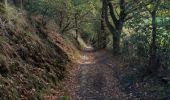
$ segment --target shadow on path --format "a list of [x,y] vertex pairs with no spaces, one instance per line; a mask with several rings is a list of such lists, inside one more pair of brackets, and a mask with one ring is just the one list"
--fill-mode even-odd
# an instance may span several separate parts
[[[124,94],[121,92],[117,83],[118,83],[115,77],[114,78],[114,73],[112,69],[113,68],[108,67],[109,62],[108,62],[111,57],[112,59],[112,56],[105,51],[93,52],[95,51],[94,49],[89,47],[90,48],[83,49],[82,57],[82,61],[80,64],[80,71],[78,77],[77,75],[78,82],[76,86],[77,86],[76,95],[76,100],[127,100]],[[114,63],[113,66],[115,66]]]

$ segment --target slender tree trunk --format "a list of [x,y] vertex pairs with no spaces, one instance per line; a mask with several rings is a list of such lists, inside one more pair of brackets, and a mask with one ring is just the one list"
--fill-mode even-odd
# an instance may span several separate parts
[[42,15],[42,25],[46,26],[44,25],[46,25],[45,16],[48,10],[48,8],[45,8],[45,10]]
[[157,53],[156,40],[156,27],[157,29],[156,22],[156,12],[153,12],[152,15],[152,38],[150,52],[150,59],[149,63],[150,69],[151,72],[155,72],[155,70],[156,70],[158,66],[157,65],[158,61],[157,63]]
[[75,20],[76,30],[75,28],[76,34],[76,40],[78,40],[78,27],[77,16],[77,12],[75,15]]
[[[105,23],[105,14],[106,16],[105,11],[105,7],[104,9],[105,5],[104,2],[105,4],[104,0],[102,1],[102,5],[101,18],[101,31],[99,37],[98,35],[99,39],[98,37],[99,40],[97,41],[102,43],[99,45],[99,47],[104,48],[106,48],[106,44],[107,46],[106,41],[106,31],[105,26],[106,28]],[[101,38],[100,39],[100,37],[101,37]]]
[[156,50],[157,52],[156,47],[156,33],[157,35],[156,28],[157,28],[156,23],[156,15],[155,11],[152,15],[152,29],[153,27],[152,32],[152,38],[151,51],[151,56],[152,54],[155,58],[156,56]]
[[6,0],[4,0],[5,7],[7,10],[8,5],[8,1]]
[[156,28],[157,30],[156,16],[156,15],[160,1],[161,0],[157,0],[155,3],[155,6],[152,12],[151,11],[152,21],[152,37],[150,51],[149,68],[150,66],[149,70],[153,73],[157,71],[160,66],[158,65],[160,65],[159,62],[157,55],[157,48],[156,43],[157,33]]
[[13,0],[13,3],[16,7],[16,0]]
[[23,8],[23,0],[20,0],[20,7],[22,11]]
[[8,4],[8,0],[5,0],[4,2],[5,6],[5,10],[7,15],[7,22],[9,23],[10,22],[9,13]]
[[[117,31],[114,31],[112,36],[113,40],[113,54],[115,55],[119,55],[120,53],[120,34],[121,32],[119,31],[115,32]],[[119,33],[119,34],[115,35],[115,33]]]

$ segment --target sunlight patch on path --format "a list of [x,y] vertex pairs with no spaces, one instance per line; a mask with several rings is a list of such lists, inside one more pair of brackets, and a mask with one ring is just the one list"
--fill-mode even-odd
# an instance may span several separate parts
[[91,57],[90,59],[87,55],[83,55],[81,58],[82,62],[81,60],[80,64],[94,64],[97,63],[93,60],[91,60]]
[[[95,58],[91,55],[83,54],[82,56],[81,54],[81,59],[79,59],[79,64],[83,64],[81,65],[88,64],[95,64],[97,62],[93,59]],[[89,49],[90,51],[93,50],[93,47],[89,46],[86,48],[84,49],[88,51]]]
[[85,54],[83,57],[82,55],[82,59],[85,60],[89,60],[89,56],[88,58]]
[[91,49],[89,50],[95,49],[91,46],[87,46],[86,49]]

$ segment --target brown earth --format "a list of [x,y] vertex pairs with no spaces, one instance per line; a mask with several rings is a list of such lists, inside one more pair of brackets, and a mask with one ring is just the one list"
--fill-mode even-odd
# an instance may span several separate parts
[[66,80],[66,81],[63,86],[64,88],[65,94],[63,91],[61,98],[52,98],[49,100],[58,100],[62,98],[62,96],[64,97],[68,96],[70,100],[135,100],[135,99],[128,95],[123,92],[122,92],[119,81],[118,80],[116,76],[118,72],[119,69],[117,65],[119,64],[115,57],[113,57],[110,51],[106,50],[100,50],[96,52],[90,48],[86,48],[88,49],[84,49],[81,54],[81,58],[76,65],[73,66],[75,67],[72,67],[68,77]]

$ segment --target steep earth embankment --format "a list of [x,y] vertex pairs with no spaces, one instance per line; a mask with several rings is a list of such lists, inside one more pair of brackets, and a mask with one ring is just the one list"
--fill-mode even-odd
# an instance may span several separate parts
[[0,21],[0,78],[0,100],[17,100],[21,99],[26,100],[32,100],[43,99],[45,95],[50,94],[50,90],[56,86],[65,76],[66,70],[69,65],[68,65],[75,54],[76,50],[64,41],[62,37],[55,31],[49,29],[45,26],[41,26],[36,18],[27,18],[27,15],[23,12],[22,14],[16,13],[18,18],[8,21],[6,18],[4,12],[1,12]]

